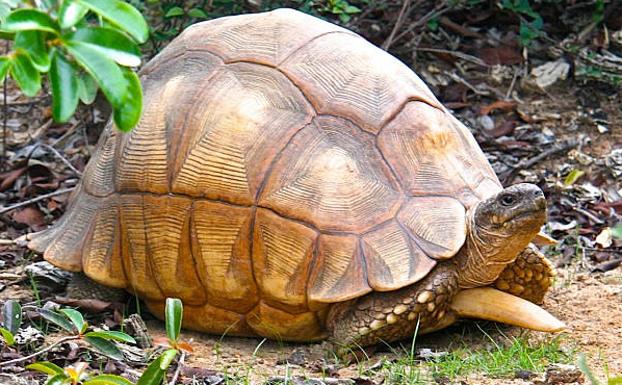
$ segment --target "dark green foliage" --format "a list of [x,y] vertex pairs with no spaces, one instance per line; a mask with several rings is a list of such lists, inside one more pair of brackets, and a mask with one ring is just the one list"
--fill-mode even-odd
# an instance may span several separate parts
[[37,7],[29,6],[30,2],[2,0],[0,7],[0,37],[14,40],[12,52],[0,58],[0,82],[7,74],[13,78],[25,95],[34,97],[41,90],[42,74],[48,75],[53,101],[52,115],[56,121],[65,122],[74,114],[80,99],[83,103],[91,103],[94,99],[97,88],[101,89],[113,108],[113,120],[119,129],[127,131],[134,127],[139,120],[142,106],[142,91],[137,76],[129,67],[138,67],[142,61],[138,43],[143,43],[149,38],[149,30],[143,17],[132,5],[120,0],[51,0],[34,3]]

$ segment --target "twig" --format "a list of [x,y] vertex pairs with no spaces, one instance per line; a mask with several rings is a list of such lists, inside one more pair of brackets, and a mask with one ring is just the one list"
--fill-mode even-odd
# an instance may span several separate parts
[[73,166],[60,152],[51,146],[43,143],[39,143],[33,147],[28,156],[29,159],[33,155],[35,150],[40,147],[43,147],[49,150],[58,158],[69,168],[78,176],[82,177],[82,173]]
[[535,156],[525,160],[521,161],[510,169],[499,176],[502,181],[507,182],[509,178],[513,176],[516,172],[520,170],[529,168],[541,161],[552,155],[562,152],[566,151],[577,146],[578,142],[572,139],[564,142],[560,144],[551,146],[551,147]]
[[0,245],[13,245],[17,243],[13,240],[7,239],[0,239]]
[[14,364],[28,360],[46,352],[58,345],[69,341],[76,340],[80,338],[79,336],[67,336],[69,337],[64,337],[45,348],[28,356],[23,357],[3,362],[0,363],[0,367],[6,366]]
[[519,70],[519,68],[518,67],[514,73],[513,78],[509,87],[506,93],[505,98],[507,100],[509,100],[514,87],[518,76]]
[[447,12],[452,8],[448,7],[445,8],[447,2],[446,0],[441,2],[435,9],[429,12],[416,22],[411,24],[406,30],[399,34],[393,39],[393,44],[414,30],[420,27],[426,23],[431,19],[439,16]]
[[179,359],[177,367],[170,382],[169,381],[169,385],[175,385],[179,376],[184,363],[186,352],[182,350],[181,355]]
[[0,214],[3,214],[12,210],[35,203],[42,200],[52,197],[64,194],[70,192],[76,188],[71,186],[70,188],[60,189],[50,193],[36,197],[26,201],[15,204],[14,205],[0,208]]
[[441,53],[451,55],[469,62],[485,67],[490,67],[490,65],[486,64],[484,61],[477,57],[458,51],[453,51],[449,50],[432,48],[422,47],[417,47],[415,51],[429,52],[436,53]]
[[386,40],[382,43],[381,48],[386,51],[389,49],[392,44],[396,34],[402,26],[404,22],[406,15],[410,9],[410,4],[411,0],[404,0],[402,6],[395,24],[390,34]]
[[445,72],[445,75],[446,74],[455,81],[464,85],[478,95],[485,96],[491,95],[489,91],[481,90],[477,88],[466,80],[458,75],[452,72]]

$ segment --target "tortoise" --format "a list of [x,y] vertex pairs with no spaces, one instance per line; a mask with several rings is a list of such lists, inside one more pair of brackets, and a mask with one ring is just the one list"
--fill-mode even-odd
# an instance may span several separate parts
[[292,341],[315,341],[327,338],[340,344],[366,346],[442,329],[462,317],[487,318],[541,331],[560,331],[565,325],[539,307],[554,274],[550,264],[533,243],[546,219],[546,200],[541,190],[533,184],[517,184],[504,189],[469,130],[442,106],[422,80],[397,59],[348,30],[294,10],[280,9],[269,12],[227,17],[191,25],[140,71],[144,94],[142,119],[130,134],[122,134],[109,122],[63,217],[51,229],[29,235],[29,245],[56,266],[78,272],[103,285],[122,288],[139,296],[156,316],[163,317],[165,297],[179,297],[185,305],[184,327],[211,333],[263,337]]

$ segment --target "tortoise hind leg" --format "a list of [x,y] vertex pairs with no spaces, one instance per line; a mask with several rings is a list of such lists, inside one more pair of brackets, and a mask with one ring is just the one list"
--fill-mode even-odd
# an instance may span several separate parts
[[95,299],[107,302],[124,302],[128,295],[126,291],[122,289],[101,285],[84,274],[76,271],[73,275],[67,287],[66,292],[67,297],[74,299]]
[[541,304],[547,291],[552,284],[554,276],[556,275],[554,268],[549,260],[533,245],[529,245],[526,249],[521,252],[513,263],[509,264],[500,275],[493,285],[500,290],[507,292],[537,304]]

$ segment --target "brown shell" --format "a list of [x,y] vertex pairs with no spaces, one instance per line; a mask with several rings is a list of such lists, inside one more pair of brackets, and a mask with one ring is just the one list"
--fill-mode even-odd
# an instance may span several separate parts
[[373,290],[383,291],[399,289],[426,276],[438,260],[453,257],[466,239],[465,212],[477,201],[500,190],[500,183],[468,130],[441,106],[424,83],[405,65],[352,32],[298,12],[285,9],[265,13],[224,18],[192,26],[142,69],[144,112],[138,127],[125,136],[109,125],[66,214],[55,227],[32,237],[31,247],[44,251],[45,259],[70,270],[83,270],[96,281],[138,293],[155,312],[161,312],[164,297],[180,297],[187,306],[187,326],[218,333],[275,336],[292,340],[320,338],[328,304],[361,296]]

